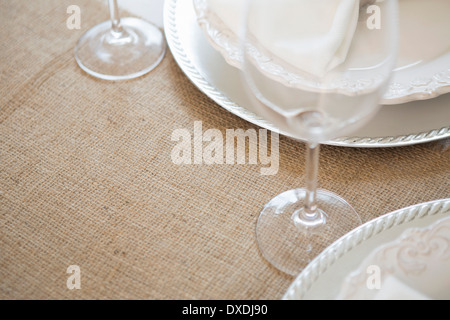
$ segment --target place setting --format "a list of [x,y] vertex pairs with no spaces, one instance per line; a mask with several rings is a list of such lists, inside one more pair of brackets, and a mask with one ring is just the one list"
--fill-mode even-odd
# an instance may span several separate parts
[[[165,5],[165,27],[168,43],[179,65],[190,80],[204,93],[225,109],[250,122],[307,143],[306,188],[288,191],[276,197],[265,206],[259,216],[256,228],[256,238],[260,252],[274,267],[297,278],[282,299],[449,299],[450,279],[445,271],[450,257],[450,231],[449,226],[450,199],[417,205],[393,212],[365,224],[347,202],[339,196],[317,188],[319,143],[345,147],[374,148],[398,147],[450,138],[449,118],[450,66],[449,40],[446,34],[449,27],[445,12],[450,10],[448,0],[427,2],[410,0],[390,1],[276,1],[237,1],[203,0],[184,1],[170,0]],[[369,279],[378,279],[375,287],[369,288]],[[420,15],[420,23],[416,20],[418,12],[425,13]]]

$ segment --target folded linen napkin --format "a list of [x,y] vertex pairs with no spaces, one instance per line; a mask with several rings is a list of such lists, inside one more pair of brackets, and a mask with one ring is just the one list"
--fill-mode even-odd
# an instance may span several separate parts
[[[259,44],[278,58],[299,69],[315,76],[321,77],[345,61],[357,26],[360,3],[360,0],[257,0],[249,16],[249,30],[257,40]],[[242,14],[245,9],[245,1],[239,0],[208,0],[209,9],[216,14],[229,29],[239,36],[242,23]],[[368,0],[362,0],[364,4]]]

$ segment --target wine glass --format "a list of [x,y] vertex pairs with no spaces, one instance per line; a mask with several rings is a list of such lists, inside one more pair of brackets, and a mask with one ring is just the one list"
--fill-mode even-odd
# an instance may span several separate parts
[[111,20],[100,24],[87,31],[80,39],[75,49],[75,55],[78,65],[86,72],[95,77],[107,80],[123,80],[132,79],[143,75],[151,71],[160,63],[164,56],[166,49],[166,45],[163,33],[159,28],[152,24],[143,20],[135,18],[120,18],[117,0],[108,0],[108,2]]
[[242,73],[244,84],[253,100],[257,114],[277,127],[280,131],[306,142],[306,161],[305,188],[288,191],[272,199],[262,210],[257,221],[256,236],[260,252],[274,266],[287,274],[296,275],[322,251],[345,234],[361,225],[361,219],[352,206],[339,196],[329,191],[318,189],[319,148],[321,143],[346,135],[366,124],[380,108],[379,102],[387,88],[396,62],[398,39],[398,0],[252,0],[247,0],[241,46],[243,58]]

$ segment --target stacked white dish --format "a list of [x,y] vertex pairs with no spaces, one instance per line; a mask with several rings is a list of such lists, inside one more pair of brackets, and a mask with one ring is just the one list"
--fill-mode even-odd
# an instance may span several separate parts
[[[399,66],[392,84],[383,102],[385,104],[375,118],[365,127],[350,137],[344,137],[326,142],[326,144],[349,147],[396,147],[439,140],[450,137],[450,95],[444,94],[450,91],[450,39],[447,35],[450,25],[446,15],[450,8],[450,3],[446,0],[429,0],[426,4],[421,0],[400,0],[402,15],[402,44]],[[175,59],[191,81],[204,93],[225,109],[246,120],[267,129],[274,129],[273,125],[258,117],[242,87],[238,68],[240,59],[238,46],[238,39],[233,31],[237,27],[227,27],[217,13],[210,11],[210,0],[192,0],[188,1],[168,0],[165,4],[164,18],[165,30],[168,42]],[[225,1],[230,6],[236,1]],[[231,6],[230,13],[235,12]]]

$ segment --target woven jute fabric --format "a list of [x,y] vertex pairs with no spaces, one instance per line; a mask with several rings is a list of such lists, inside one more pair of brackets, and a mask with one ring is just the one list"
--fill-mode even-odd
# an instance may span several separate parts
[[[270,266],[258,252],[254,230],[259,211],[273,196],[304,184],[305,146],[282,136],[280,142],[280,166],[278,174],[266,177],[260,173],[261,165],[176,165],[170,156],[176,143],[170,139],[174,130],[184,128],[192,131],[196,121],[202,121],[203,130],[218,129],[225,135],[227,129],[260,129],[224,110],[199,91],[185,76],[169,52],[160,66],[148,75],[132,81],[110,82],[94,79],[80,70],[74,59],[73,50],[77,41],[87,29],[108,17],[105,3],[83,0],[0,0],[0,137],[0,299],[280,299],[293,279]],[[320,187],[339,194],[351,203],[365,221],[404,207],[450,196],[450,158],[448,142],[443,142],[389,149],[362,149],[325,146],[321,149]],[[69,30],[66,25],[68,5],[81,7],[81,30]],[[81,290],[69,290],[67,268],[72,265],[79,266],[81,271]]]

